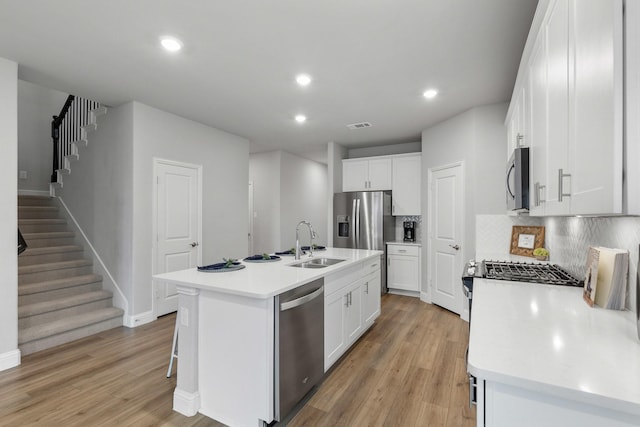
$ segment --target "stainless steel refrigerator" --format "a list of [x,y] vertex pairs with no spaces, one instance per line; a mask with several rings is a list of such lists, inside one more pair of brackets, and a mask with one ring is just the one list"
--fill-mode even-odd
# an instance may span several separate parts
[[381,258],[381,293],[387,292],[386,268],[386,242],[395,239],[395,226],[394,219],[391,213],[391,191],[376,191],[374,192],[350,192],[334,194],[334,200],[333,207],[334,211],[333,222],[334,234],[333,243],[334,247],[378,250],[385,251]]

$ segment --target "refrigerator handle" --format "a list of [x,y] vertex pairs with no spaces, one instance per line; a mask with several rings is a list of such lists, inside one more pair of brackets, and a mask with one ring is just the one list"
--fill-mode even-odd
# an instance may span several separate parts
[[353,248],[357,248],[357,223],[358,219],[357,214],[356,203],[357,199],[353,199],[352,202],[352,218],[351,222],[352,226],[352,234],[351,234],[353,241]]
[[357,199],[356,202],[356,217],[355,215],[356,221],[356,232],[355,237],[356,235],[356,248],[359,248],[360,244],[360,228],[361,230],[360,221],[360,199]]

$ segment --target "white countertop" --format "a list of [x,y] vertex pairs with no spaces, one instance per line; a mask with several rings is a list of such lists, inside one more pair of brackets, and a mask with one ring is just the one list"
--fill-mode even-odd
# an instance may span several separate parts
[[342,259],[346,261],[323,268],[304,268],[290,267],[289,265],[308,259],[308,255],[302,256],[300,260],[295,260],[293,256],[281,256],[281,261],[262,263],[241,262],[247,267],[241,270],[226,272],[200,272],[195,268],[157,275],[153,278],[164,280],[179,285],[183,285],[200,289],[209,290],[261,299],[269,298],[313,280],[343,269],[358,262],[371,258],[378,258],[384,252],[375,250],[368,250],[332,248],[320,251],[314,251],[314,258],[333,258]]
[[399,245],[412,246],[416,246],[420,247],[422,246],[421,242],[406,242],[402,240],[399,240],[395,241],[389,241],[385,243],[388,245]]
[[635,316],[633,312],[607,310],[597,307],[591,308],[582,300],[582,289],[578,288],[480,279],[474,279],[468,366],[470,373],[480,378],[626,412],[640,415],[640,341],[637,334]]

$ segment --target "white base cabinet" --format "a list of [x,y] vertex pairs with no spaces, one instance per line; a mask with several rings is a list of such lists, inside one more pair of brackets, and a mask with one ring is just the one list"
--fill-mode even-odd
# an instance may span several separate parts
[[420,268],[420,257],[421,247],[410,245],[405,245],[387,244],[387,287],[392,290],[394,289],[406,291],[412,291],[419,292],[421,279]]
[[365,262],[345,275],[334,278],[328,276],[325,280],[325,372],[337,361],[358,338],[371,326],[380,313],[380,267],[378,262]]
[[514,426],[525,427],[552,426],[575,427],[627,427],[640,425],[640,420],[634,415],[550,395],[492,381],[484,381],[478,380],[478,386],[483,392],[478,394],[477,427],[510,427]]

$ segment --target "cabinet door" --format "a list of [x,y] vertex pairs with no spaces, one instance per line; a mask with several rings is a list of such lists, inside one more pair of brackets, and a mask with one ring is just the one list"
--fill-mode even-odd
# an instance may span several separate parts
[[362,305],[361,288],[364,284],[364,281],[359,281],[347,288],[346,292],[348,303],[346,310],[345,323],[345,337],[348,344],[349,345],[353,342],[362,334],[364,328],[362,312],[363,314]]
[[347,309],[348,297],[342,289],[330,295],[325,297],[324,329],[324,336],[325,362],[324,367],[326,372],[329,368],[344,352],[347,345],[344,332],[346,328],[345,321],[345,314]]
[[572,114],[570,159],[572,163],[570,185],[572,214],[622,213],[622,163],[623,159],[622,118],[622,58],[622,0],[605,1],[597,0],[572,0],[570,45],[573,50],[570,93],[570,107]]
[[370,159],[369,161],[368,177],[369,183],[368,190],[376,191],[385,190],[392,190],[392,162],[391,158],[380,158],[378,159]]
[[343,191],[361,191],[368,190],[368,180],[369,162],[366,160],[345,160],[343,163]]
[[[548,99],[547,122],[547,161],[545,185],[546,185],[544,215],[565,215],[570,213],[571,203],[571,197],[559,197],[559,172],[562,168],[563,173],[569,173],[569,51],[568,43],[569,31],[569,0],[559,0],[551,3],[548,20],[543,27],[543,32],[546,42],[547,95]],[[569,190],[565,186],[564,190]]]
[[529,113],[530,169],[530,215],[545,215],[546,188],[547,136],[547,93],[546,86],[547,82],[544,33],[542,34],[534,47],[528,69],[529,99]]
[[387,285],[389,288],[412,291],[419,291],[419,258],[414,256],[394,255],[388,255]]
[[365,283],[361,288],[362,292],[363,308],[363,316],[365,327],[373,323],[380,313],[380,302],[381,288],[380,269],[375,273],[367,276]]
[[393,159],[392,170],[393,170],[392,191],[392,215],[421,215],[421,155],[405,157],[398,157]]

